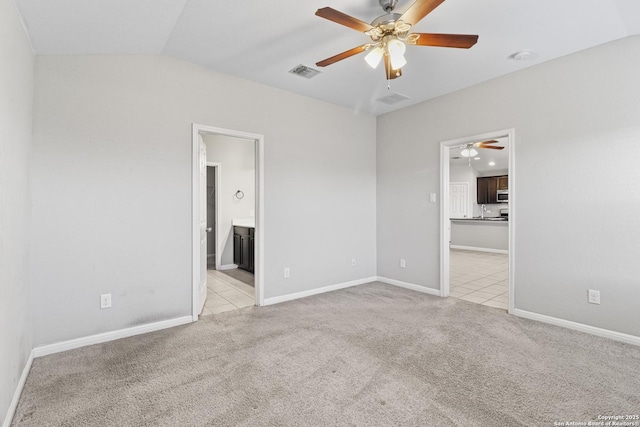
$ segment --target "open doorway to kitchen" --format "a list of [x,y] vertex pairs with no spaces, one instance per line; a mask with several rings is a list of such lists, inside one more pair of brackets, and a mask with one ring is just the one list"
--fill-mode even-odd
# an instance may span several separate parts
[[[193,321],[197,320],[199,315],[208,315],[250,306],[263,304],[263,239],[264,209],[263,136],[244,132],[194,124],[193,133]],[[251,271],[239,271],[237,267],[243,267],[235,256],[238,241],[235,234],[246,230],[247,238],[242,240],[244,244],[244,253],[251,255]]]
[[513,240],[515,178],[514,167],[514,130],[510,129],[443,142],[441,146],[441,295],[511,311],[514,306],[513,259]]

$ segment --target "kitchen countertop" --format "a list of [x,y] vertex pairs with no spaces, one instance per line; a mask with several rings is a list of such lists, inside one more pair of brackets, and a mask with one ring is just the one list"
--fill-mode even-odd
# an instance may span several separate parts
[[475,218],[450,218],[451,221],[474,221],[492,223],[508,223],[508,218],[494,217],[487,217],[483,219],[481,218],[477,218],[473,217]]
[[232,225],[235,226],[246,227],[251,228],[255,228],[255,219],[254,217],[251,217],[247,218],[237,218],[232,220]]

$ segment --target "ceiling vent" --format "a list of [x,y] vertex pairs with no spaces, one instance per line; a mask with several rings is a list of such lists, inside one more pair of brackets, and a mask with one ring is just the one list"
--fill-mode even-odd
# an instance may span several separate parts
[[304,65],[300,64],[289,71],[290,73],[309,79],[321,73],[320,71]]
[[393,93],[393,94],[377,99],[377,101],[384,103],[388,105],[393,105],[409,99],[411,99],[409,97],[398,93]]

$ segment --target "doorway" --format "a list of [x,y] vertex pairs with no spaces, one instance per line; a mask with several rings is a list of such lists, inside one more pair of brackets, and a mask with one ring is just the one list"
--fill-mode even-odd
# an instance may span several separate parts
[[[216,272],[225,267],[222,257],[224,248],[222,242],[220,211],[220,199],[229,195],[220,195],[221,170],[225,166],[216,162],[207,161],[205,138],[215,136],[235,138],[251,142],[255,172],[254,179],[255,192],[253,208],[254,220],[254,261],[253,265],[254,271],[253,305],[263,305],[264,297],[263,281],[264,237],[264,139],[262,135],[196,124],[192,124],[192,225],[192,318],[196,321],[204,306],[207,296],[207,278],[211,271]],[[213,205],[215,213],[212,227],[207,219],[208,213],[207,205]],[[213,246],[203,244],[203,235],[212,234],[214,242]],[[214,170],[214,179],[208,180],[209,166]],[[211,190],[213,200],[209,201],[207,190]],[[209,257],[211,252],[215,253],[215,257]],[[216,268],[208,271],[208,266]],[[206,172],[202,173],[203,165]],[[236,197],[240,193],[234,192]]]
[[217,229],[217,199],[219,191],[218,188],[219,181],[220,163],[207,162],[206,189],[206,206],[207,218],[206,222],[207,228],[207,270],[214,270],[221,264],[218,258],[217,243],[217,237],[216,233]]
[[[441,294],[445,298],[450,296],[498,308],[504,308],[511,312],[514,308],[515,285],[514,280],[514,256],[515,190],[516,186],[515,173],[515,133],[513,129],[504,130],[447,141],[441,143]],[[477,195],[476,181],[478,177],[494,175],[487,171],[479,172],[472,167],[473,161],[487,160],[488,155],[480,154],[472,157],[457,156],[461,146],[491,140],[498,140],[504,146],[508,146],[508,156],[504,159],[505,167],[499,174],[508,175],[509,207],[495,203],[490,205],[476,204]],[[462,205],[466,203],[459,200],[460,186],[451,184],[462,182],[470,182],[470,190],[467,196],[466,209]],[[485,235],[494,240],[489,244],[468,244],[460,245],[460,240],[484,239]],[[457,171],[454,159],[464,164],[465,168]],[[495,150],[486,150],[486,154]],[[508,220],[501,217],[508,216]]]

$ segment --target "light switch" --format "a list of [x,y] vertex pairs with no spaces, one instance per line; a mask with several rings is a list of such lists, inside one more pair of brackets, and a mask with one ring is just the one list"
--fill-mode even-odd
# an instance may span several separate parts
[[429,202],[432,203],[436,203],[436,193],[430,193],[429,198]]

